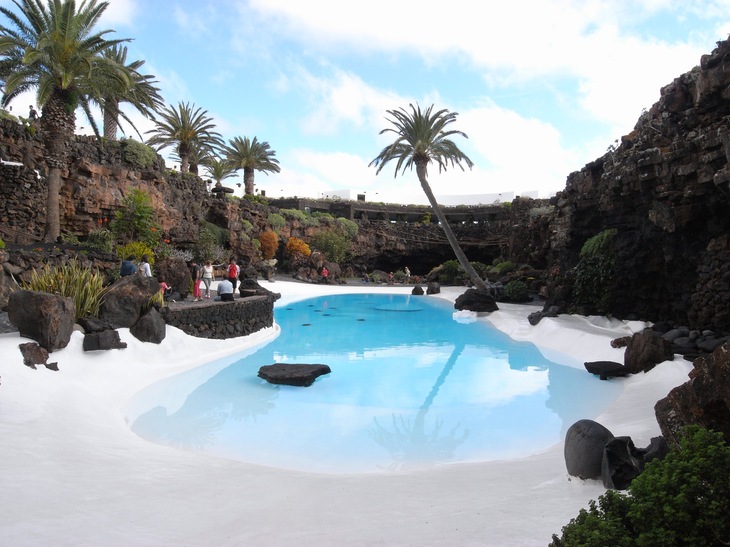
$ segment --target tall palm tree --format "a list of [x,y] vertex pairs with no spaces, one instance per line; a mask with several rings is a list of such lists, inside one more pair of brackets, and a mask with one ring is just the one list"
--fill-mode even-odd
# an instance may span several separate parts
[[390,160],[396,160],[395,176],[414,166],[421,186],[428,199],[453,250],[462,268],[466,271],[475,287],[480,290],[487,290],[486,284],[473,268],[459,244],[445,216],[432,191],[427,179],[428,164],[434,162],[438,164],[440,172],[446,169],[448,163],[464,170],[463,161],[471,170],[473,163],[457,146],[451,139],[451,135],[459,135],[468,138],[465,133],[452,129],[446,130],[447,126],[456,120],[457,113],[444,109],[434,113],[432,104],[424,113],[418,105],[410,104],[411,113],[402,108],[386,111],[392,118],[386,118],[393,126],[381,130],[380,134],[391,132],[397,136],[395,141],[384,148],[376,158],[371,161],[370,166],[377,166],[378,174]]
[[101,53],[105,57],[114,62],[127,72],[128,80],[128,85],[121,87],[110,81],[101,91],[101,95],[96,101],[101,106],[103,114],[103,129],[104,137],[110,140],[116,140],[120,117],[130,124],[142,141],[142,136],[127,115],[120,108],[120,103],[128,103],[143,115],[148,118],[154,119],[154,112],[165,105],[159,93],[159,88],[155,86],[156,82],[153,75],[143,75],[138,71],[146,61],[138,60],[127,64],[127,47],[116,45]]
[[236,137],[229,141],[229,145],[223,148],[228,160],[235,169],[243,169],[244,194],[252,195],[254,192],[254,172],[258,171],[266,173],[271,172],[280,173],[279,161],[275,157],[275,151],[271,150],[268,142],[259,142],[255,136],[252,141],[247,137]]
[[181,161],[181,173],[189,172],[189,160],[195,146],[201,151],[217,149],[224,144],[221,135],[214,130],[215,126],[207,111],[189,104],[180,102],[177,106],[170,106],[163,109],[160,113],[160,119],[156,120],[156,128],[145,133],[152,135],[146,143],[151,146],[156,146],[158,151],[163,148],[173,146]]
[[112,30],[95,31],[95,27],[109,3],[96,0],[83,0],[78,6],[74,0],[13,0],[19,14],[0,6],[0,12],[11,22],[10,26],[0,25],[0,75],[4,88],[2,103],[4,107],[20,94],[31,89],[37,89],[37,103],[42,109],[41,123],[45,152],[45,158],[49,171],[47,180],[48,192],[46,210],[45,241],[55,241],[60,234],[60,209],[59,204],[63,170],[66,166],[67,144],[72,141],[75,129],[75,110],[80,105],[98,136],[98,130],[90,111],[90,99],[98,95],[100,87],[112,82],[123,87],[128,81],[127,74],[113,61],[102,56],[105,50],[127,40],[108,40],[104,37]]
[[[200,165],[205,165],[206,163],[216,151],[210,147],[202,146],[198,144],[194,144],[189,147],[188,162],[188,168],[189,172],[198,175]],[[171,157],[174,160],[182,164],[182,159],[178,153],[173,153]]]

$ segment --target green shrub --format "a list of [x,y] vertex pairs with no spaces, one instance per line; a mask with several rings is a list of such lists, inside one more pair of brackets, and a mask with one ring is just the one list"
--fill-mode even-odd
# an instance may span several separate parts
[[356,237],[358,233],[359,227],[357,223],[343,217],[339,217],[337,220],[338,225],[341,227],[350,240],[352,240]]
[[310,241],[310,248],[318,250],[324,254],[327,260],[338,263],[344,260],[350,248],[350,238],[340,230],[336,229],[329,229],[318,234],[312,237]]
[[281,215],[277,213],[273,213],[268,216],[267,220],[273,230],[276,231],[280,230],[286,223],[285,218]]
[[249,221],[245,219],[244,218],[241,222],[242,228],[245,233],[250,234],[250,233],[253,229],[253,224]]
[[626,495],[611,490],[599,497],[598,504],[591,500],[588,511],[584,509],[562,529],[562,536],[553,535],[551,546],[558,547],[618,545],[647,547],[659,545],[676,546],[682,545],[703,546],[727,545],[730,541],[730,448],[725,442],[721,433],[689,426],[680,439],[679,447],[671,451],[664,460],[654,460],[648,463],[643,473],[633,480]]
[[517,268],[514,263],[510,261],[502,261],[497,263],[494,267],[498,275],[504,275],[513,271]]
[[281,209],[279,214],[283,215],[286,219],[291,220],[303,221],[307,217],[306,213],[297,209]]
[[80,242],[78,236],[72,233],[65,233],[60,236],[62,243],[69,245],[80,246]]
[[321,219],[334,219],[334,218],[330,213],[318,211],[316,211],[310,215],[314,218]]
[[263,196],[257,195],[245,194],[243,197],[245,200],[264,205],[268,205],[268,201]]
[[307,227],[319,227],[320,225],[320,220],[316,217],[310,215],[305,218],[302,222],[302,226]]
[[529,300],[529,290],[527,285],[523,282],[519,280],[514,280],[509,282],[508,282],[504,288],[504,295],[510,302],[525,302]]
[[1,237],[0,240],[0,249],[4,249],[6,246],[6,245],[3,239]]
[[209,223],[200,231],[198,239],[193,249],[193,255],[199,262],[216,261],[217,249],[219,247],[217,234],[209,228],[212,224]]
[[215,237],[216,244],[223,246],[227,246],[230,240],[230,235],[228,230],[215,224],[206,221],[205,225],[205,229],[211,232]]
[[62,266],[54,267],[47,264],[39,271],[34,269],[28,281],[22,285],[24,289],[49,293],[71,298],[74,302],[75,308],[74,320],[87,316],[97,316],[106,291],[103,285],[105,277],[100,273],[90,268],[81,266],[77,261],[73,260]]
[[144,242],[139,241],[135,241],[122,246],[117,246],[117,255],[121,261],[122,260],[130,256],[134,256],[139,261],[143,255],[147,255],[148,261],[151,268],[155,262],[155,255],[152,248]]
[[[444,284],[457,286],[468,284],[470,280],[468,275],[462,268],[460,264],[456,259],[446,261],[442,265],[442,270],[439,276],[439,281]],[[476,261],[470,263],[478,275],[483,279],[488,279],[489,267],[481,262]]]
[[124,159],[135,167],[142,169],[146,169],[151,167],[156,163],[157,155],[153,148],[145,144],[139,142],[131,138],[127,138],[125,139],[120,139]]
[[111,231],[104,229],[100,229],[92,231],[88,234],[85,242],[85,246],[108,253],[112,253],[114,249],[114,236]]
[[110,229],[117,239],[124,241],[141,241],[152,247],[156,245],[161,238],[161,227],[156,221],[156,213],[150,196],[144,191],[134,187],[123,200],[121,208],[115,212],[114,219],[110,225]]
[[587,240],[581,249],[579,262],[575,269],[575,280],[573,288],[573,299],[576,305],[590,306],[597,313],[608,313],[610,306],[610,287],[614,277],[615,256],[613,249],[613,242],[617,231],[613,229],[608,229]]

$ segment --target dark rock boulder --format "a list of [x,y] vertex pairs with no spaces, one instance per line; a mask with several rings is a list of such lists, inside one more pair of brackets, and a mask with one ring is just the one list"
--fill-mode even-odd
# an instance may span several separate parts
[[47,363],[49,356],[48,351],[35,342],[30,342],[18,345],[24,360],[25,365],[36,370],[36,365],[42,365],[51,370],[58,371],[58,367],[57,362]]
[[476,289],[467,289],[464,293],[457,298],[453,307],[458,310],[467,310],[477,312],[491,312],[496,311],[499,309],[494,298],[489,292]]
[[537,325],[544,317],[557,317],[559,314],[559,306],[555,305],[550,305],[552,306],[548,306],[543,310],[534,312],[528,315],[528,322],[533,326]]
[[601,470],[601,477],[603,484],[606,488],[624,490],[628,487],[632,480],[638,476],[643,470],[644,465],[641,456],[641,452],[636,449],[631,438],[624,436],[609,439],[604,448]]
[[123,349],[127,347],[127,343],[121,341],[118,331],[112,329],[108,330],[98,331],[88,333],[84,336],[83,345],[83,351],[91,351],[117,349]]
[[683,427],[693,424],[723,433],[726,442],[730,442],[730,341],[717,348],[712,354],[697,358],[693,363],[693,369],[689,375],[689,381],[671,390],[669,394],[655,405],[655,414],[663,435],[671,443],[676,443]]
[[79,325],[83,328],[85,333],[101,332],[103,331],[112,329],[111,325],[104,321],[102,321],[95,317],[87,316],[79,319],[78,321]]
[[647,372],[663,361],[672,360],[674,356],[672,350],[672,344],[666,340],[658,333],[649,330],[641,333],[634,334],[627,344],[624,356],[624,363],[629,373]]
[[166,325],[165,321],[159,312],[155,308],[151,308],[130,328],[130,332],[134,337],[143,342],[149,342],[158,344],[162,342],[166,335]]
[[611,377],[623,377],[627,375],[627,370],[625,366],[620,363],[609,361],[596,361],[592,362],[585,362],[584,365],[588,372],[599,376],[601,380],[605,380]]
[[136,275],[132,275],[121,278],[111,285],[100,307],[98,316],[100,320],[104,321],[114,328],[129,328],[139,320],[143,311],[149,303],[151,297],[160,291],[159,283],[153,278],[149,278]]
[[440,289],[440,285],[438,282],[434,281],[429,281],[427,285],[427,289],[426,293],[429,295],[438,294],[441,292]]
[[424,291],[422,287],[419,285],[415,285],[411,292],[412,296],[413,295],[421,296],[424,295]]
[[33,339],[50,352],[67,346],[73,331],[75,310],[75,306],[72,299],[46,293],[26,290],[18,290],[10,294],[8,306],[8,320],[17,327],[21,336]]
[[[179,294],[177,300],[183,300],[188,296],[191,282],[191,273],[185,261],[181,258],[170,258],[159,260],[155,265],[155,271],[157,276],[164,275],[166,283],[172,287],[173,291]],[[201,287],[203,286],[201,281]]]
[[607,442],[615,437],[607,428],[592,420],[583,419],[576,422],[567,430],[564,447],[564,456],[567,470],[569,475],[578,477],[582,479],[597,479],[601,477],[602,471],[603,452]]
[[280,384],[306,387],[311,385],[317,377],[331,372],[330,366],[322,364],[288,364],[280,363],[260,367],[258,374],[259,377],[273,384]]

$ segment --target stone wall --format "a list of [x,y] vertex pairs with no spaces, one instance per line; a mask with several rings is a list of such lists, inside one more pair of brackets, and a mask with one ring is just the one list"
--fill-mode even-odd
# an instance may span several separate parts
[[[200,225],[204,220],[212,197],[208,194],[205,181],[195,175],[166,170],[164,160],[158,155],[153,164],[145,168],[138,167],[125,158],[125,141],[100,141],[90,136],[76,136],[69,149],[67,169],[63,172],[63,184],[60,194],[61,232],[84,236],[95,229],[107,227],[131,189],[139,188],[150,196],[165,235],[175,243],[186,244],[197,240]],[[0,164],[0,195],[6,199],[0,200],[0,216],[4,229],[0,233],[6,242],[22,244],[42,239],[46,204],[46,169],[38,124],[32,130],[11,120],[0,120],[0,155],[5,163]]]
[[177,307],[173,306],[163,308],[159,311],[167,324],[179,328],[189,335],[204,338],[225,339],[248,335],[273,325],[273,303],[279,295],[253,296],[237,300],[233,302],[213,302],[203,305]]

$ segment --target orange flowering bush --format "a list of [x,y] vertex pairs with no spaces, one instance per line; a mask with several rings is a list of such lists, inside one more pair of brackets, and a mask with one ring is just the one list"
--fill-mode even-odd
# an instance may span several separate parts
[[272,231],[264,231],[259,237],[260,246],[260,250],[262,254],[263,259],[267,260],[273,258],[278,248],[278,237],[276,233]]
[[287,243],[285,250],[286,255],[290,257],[300,256],[305,257],[309,257],[311,253],[311,250],[308,244],[307,244],[302,240],[295,237],[291,237]]

